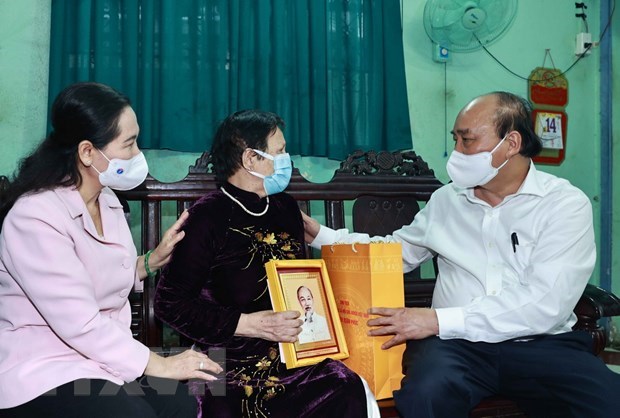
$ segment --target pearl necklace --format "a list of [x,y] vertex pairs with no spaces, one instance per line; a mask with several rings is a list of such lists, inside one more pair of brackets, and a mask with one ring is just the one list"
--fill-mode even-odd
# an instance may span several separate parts
[[265,209],[261,212],[259,213],[255,213],[249,210],[238,200],[230,194],[223,188],[225,187],[221,187],[220,190],[234,202],[238,204],[244,211],[250,215],[257,217],[263,216],[268,210],[269,208],[269,196],[266,197],[266,205]]

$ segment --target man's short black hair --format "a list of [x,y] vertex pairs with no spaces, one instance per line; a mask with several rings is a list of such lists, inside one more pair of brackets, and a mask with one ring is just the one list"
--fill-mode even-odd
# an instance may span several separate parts
[[508,92],[499,91],[489,94],[497,98],[497,107],[494,121],[498,137],[502,138],[509,132],[514,130],[520,132],[522,139],[522,145],[519,153],[526,157],[533,157],[539,154],[542,149],[542,142],[538,135],[535,133],[532,118],[532,107],[529,101],[517,95]]

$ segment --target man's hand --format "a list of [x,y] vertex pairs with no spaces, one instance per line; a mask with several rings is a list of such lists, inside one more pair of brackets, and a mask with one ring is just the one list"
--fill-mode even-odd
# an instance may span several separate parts
[[320,224],[314,219],[310,217],[302,211],[301,211],[304,227],[304,238],[307,243],[312,243],[316,237],[319,232]]
[[422,339],[434,335],[438,335],[439,331],[438,320],[434,309],[422,308],[392,308],[372,307],[367,312],[372,315],[378,315],[379,317],[368,320],[367,325],[374,328],[368,331],[368,336],[374,336],[393,335],[395,336],[383,344],[381,349],[387,349],[393,346],[404,343],[408,340]]

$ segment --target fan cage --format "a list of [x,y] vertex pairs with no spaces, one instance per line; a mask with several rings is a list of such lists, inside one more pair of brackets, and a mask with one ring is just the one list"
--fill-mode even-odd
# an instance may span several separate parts
[[[492,43],[501,37],[508,29],[514,20],[518,6],[518,0],[428,0],[425,5],[423,19],[426,32],[432,41],[452,51],[459,52],[472,51]],[[480,18],[473,25],[468,21],[469,26],[477,26],[473,30],[466,27],[463,20],[469,18],[470,13],[474,14],[473,19]],[[483,13],[477,13],[480,9]]]

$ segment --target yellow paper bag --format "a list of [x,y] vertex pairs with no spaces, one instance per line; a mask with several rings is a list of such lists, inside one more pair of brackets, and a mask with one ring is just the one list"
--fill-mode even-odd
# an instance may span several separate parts
[[344,333],[349,349],[349,358],[343,362],[366,380],[377,399],[391,398],[393,390],[399,389],[402,376],[402,357],[405,347],[403,343],[388,350],[382,350],[380,346],[392,336],[371,337],[366,334],[369,329],[366,323],[369,318],[367,311],[369,307],[404,307],[404,290],[402,252],[401,245],[397,243],[373,243],[371,244],[347,244],[327,245],[322,247],[322,257],[325,261],[329,275]]

